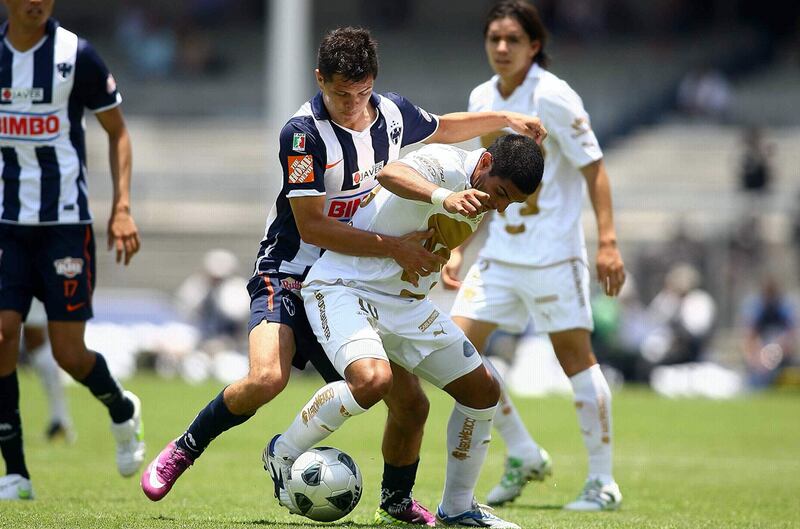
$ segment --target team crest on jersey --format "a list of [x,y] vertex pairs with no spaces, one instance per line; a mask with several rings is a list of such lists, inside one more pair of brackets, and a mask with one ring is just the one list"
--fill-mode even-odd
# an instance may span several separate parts
[[396,121],[391,123],[392,128],[390,132],[390,138],[393,144],[397,145],[401,137],[402,129]]
[[312,155],[306,155],[302,156],[289,156],[287,165],[288,167],[288,180],[290,184],[295,184],[313,182],[314,180],[314,174],[313,159]]
[[73,68],[72,64],[65,62],[56,64],[56,69],[62,78],[62,79],[66,79],[72,72]]
[[294,133],[293,135],[292,148],[294,151],[303,153],[306,149],[306,137],[305,133]]
[[370,168],[362,171],[357,171],[352,174],[353,183],[357,185],[367,181],[375,179],[377,175],[384,166],[384,161],[382,160]]
[[84,262],[81,258],[66,257],[54,261],[53,263],[57,274],[70,278],[74,278],[82,273]]
[[3,87],[0,91],[0,98],[5,102],[11,102],[9,101],[20,102],[29,101],[36,102],[44,100],[44,90],[41,88],[31,87],[25,88]]

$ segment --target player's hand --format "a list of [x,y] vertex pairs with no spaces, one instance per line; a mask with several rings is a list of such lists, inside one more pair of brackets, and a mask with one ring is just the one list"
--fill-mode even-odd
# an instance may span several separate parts
[[597,278],[605,294],[609,296],[617,296],[624,285],[625,279],[625,275],[624,264],[620,253],[615,244],[599,244],[596,262]]
[[108,250],[111,251],[113,247],[116,252],[116,263],[122,262],[124,257],[124,265],[128,265],[132,258],[140,250],[140,240],[137,227],[132,216],[126,208],[113,211],[109,219],[107,231],[108,235]]
[[455,290],[461,287],[461,281],[458,279],[463,261],[463,253],[457,248],[452,251],[450,258],[442,270],[441,276],[443,288],[447,290]]
[[453,193],[446,198],[442,204],[445,210],[452,214],[459,214],[471,218],[473,218],[492,209],[490,203],[490,196],[486,193],[473,189],[469,189],[462,191]]
[[434,235],[434,229],[424,231],[414,232],[395,238],[395,247],[391,256],[404,270],[409,281],[417,288],[419,276],[427,276],[440,270],[448,261],[441,256],[433,253],[424,248],[422,244]]
[[533,138],[540,146],[548,134],[546,129],[542,124],[539,118],[524,114],[513,112],[507,112],[506,116],[509,122],[509,126],[517,133]]

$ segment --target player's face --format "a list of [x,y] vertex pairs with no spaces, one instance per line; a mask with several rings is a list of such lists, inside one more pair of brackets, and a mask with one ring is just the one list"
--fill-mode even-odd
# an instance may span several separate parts
[[368,116],[367,107],[373,90],[374,78],[369,76],[363,80],[354,82],[346,80],[340,74],[334,74],[330,81],[325,81],[317,70],[317,78],[319,86],[322,92],[325,105],[333,120],[345,126],[358,123],[361,118]]
[[491,21],[487,31],[485,41],[485,48],[490,65],[495,72],[502,77],[513,76],[524,76],[531,67],[533,59],[540,49],[540,42],[536,40],[532,41],[519,23],[515,19],[508,17]]
[[524,193],[509,179],[504,179],[499,176],[491,174],[492,166],[492,158],[490,154],[485,152],[482,156],[475,171],[472,182],[474,188],[489,194],[489,208],[496,210],[502,213],[511,203],[520,202],[524,202],[529,196]]
[[12,22],[26,29],[34,29],[43,26],[52,13],[54,0],[3,0],[7,8],[9,18]]

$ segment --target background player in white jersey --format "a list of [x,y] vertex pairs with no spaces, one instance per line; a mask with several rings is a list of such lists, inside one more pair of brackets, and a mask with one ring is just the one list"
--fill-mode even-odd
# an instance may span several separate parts
[[[590,334],[593,327],[589,298],[589,266],[580,219],[584,185],[588,189],[598,228],[597,277],[606,295],[617,296],[625,278],[623,262],[619,252],[612,217],[610,185],[599,146],[580,98],[567,84],[545,69],[548,60],[544,50],[546,33],[535,7],[521,0],[497,2],[488,13],[484,29],[486,53],[496,75],[471,91],[469,111],[513,110],[540,117],[550,133],[543,145],[545,153],[545,171],[541,187],[524,205],[514,205],[491,221],[488,239],[461,286],[451,314],[470,339],[482,352],[490,334],[498,327],[514,332],[522,332],[532,317],[535,332],[549,333],[556,355],[572,384],[580,428],[589,457],[589,475],[582,493],[564,508],[572,510],[601,510],[618,508],[622,497],[612,474],[611,392],[591,349]],[[489,504],[499,504],[515,499],[529,479],[543,479],[550,471],[549,456],[532,439],[506,394],[495,424],[509,448],[506,470],[500,484],[489,493]],[[444,285],[456,289],[463,254],[457,249],[443,272]],[[491,142],[491,137],[483,139],[484,144]]]
[[[184,433],[164,449],[143,474],[141,484],[146,495],[155,502],[166,495],[183,472],[201,455],[212,440],[223,432],[248,420],[259,408],[274,398],[287,384],[292,364],[303,369],[309,359],[328,382],[339,378],[310,330],[299,293],[300,285],[310,267],[325,249],[352,255],[392,259],[411,274],[430,273],[439,269],[445,260],[424,249],[419,243],[430,235],[426,232],[382,236],[347,224],[362,199],[374,188],[379,170],[399,156],[401,147],[422,141],[455,143],[509,127],[532,136],[543,134],[538,118],[509,112],[455,113],[439,117],[427,113],[396,93],[382,95],[372,92],[378,68],[376,43],[365,29],[340,28],[326,35],[319,48],[316,78],[320,92],[297,111],[281,130],[279,156],[284,185],[269,216],[252,277],[247,287],[252,298],[249,331],[250,370],[247,376],[225,388],[195,418]],[[389,411],[383,448],[385,462],[381,509],[392,522],[433,523],[433,516],[411,498],[428,403],[416,378],[402,372],[396,378],[395,391],[386,398]],[[277,481],[275,495],[286,492]]]
[[[356,257],[328,251],[313,265],[301,290],[311,326],[332,364],[346,380],[330,383],[316,393],[284,434],[275,436],[265,450],[264,458],[273,476],[287,473],[289,466],[302,453],[324,439],[350,417],[363,413],[391,392],[394,374],[390,361],[443,389],[457,400],[447,427],[447,477],[437,519],[446,524],[517,528],[480,507],[474,499],[474,488],[487,451],[491,424],[499,396],[499,383],[495,381],[462,331],[426,297],[437,280],[437,274],[412,275],[391,259],[378,257]],[[471,235],[488,209],[503,211],[511,202],[522,202],[538,187],[543,169],[542,152],[533,140],[516,134],[500,138],[487,150],[465,151],[452,146],[429,145],[385,167],[377,177],[383,186],[405,189],[399,195],[377,188],[362,202],[352,221],[354,227],[387,235],[397,235],[416,230],[432,229],[435,233],[425,246],[443,257]]]
[[0,499],[28,499],[34,496],[23,453],[16,366],[20,341],[20,328],[34,296],[44,302],[53,354],[58,364],[108,408],[117,445],[117,468],[124,477],[135,473],[145,458],[139,399],[122,389],[110,373],[103,356],[87,349],[84,340],[85,321],[92,317],[92,293],[95,283],[95,245],[88,202],[83,113],[85,108],[92,110],[109,138],[109,154],[114,194],[108,229],[108,244],[116,249],[117,261],[128,262],[139,249],[138,232],[130,211],[131,144],[119,105],[122,101],[113,78],[90,44],[51,19],[54,0],[4,0],[9,20],[0,29],[0,174],[0,332],[0,446],[8,475],[0,479]]

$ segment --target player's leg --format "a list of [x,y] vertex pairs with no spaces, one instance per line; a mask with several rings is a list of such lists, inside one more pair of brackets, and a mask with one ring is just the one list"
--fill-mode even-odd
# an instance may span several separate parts
[[[506,329],[521,332],[528,324],[529,312],[521,297],[525,294],[520,277],[526,270],[482,259],[473,265],[467,274],[451,310],[452,319],[464,332],[482,355],[485,351],[489,336],[501,325]],[[516,499],[530,480],[542,481],[553,471],[549,454],[537,444],[528,431],[498,373],[495,369],[493,373],[501,386],[500,406],[494,420],[494,425],[507,447],[505,470],[500,481],[487,495],[488,505],[499,505]],[[487,358],[488,363],[492,368],[491,359]]]
[[588,455],[588,476],[585,487],[576,500],[566,505],[564,509],[585,511],[608,510],[618,508],[623,498],[613,477],[612,460],[612,436],[611,391],[591,349],[590,335],[588,329],[572,329],[566,331],[551,333],[550,338],[557,356],[573,387],[575,403],[580,428]]
[[382,445],[384,464],[380,505],[374,517],[375,523],[394,525],[402,523],[435,525],[435,516],[412,497],[412,490],[415,482],[424,427],[428,414],[430,405],[417,377],[396,364],[392,362],[393,383],[389,394],[384,397],[388,410]]
[[54,358],[47,337],[47,320],[43,305],[39,301],[34,301],[23,326],[23,343],[31,362],[41,382],[46,394],[50,410],[50,419],[45,434],[47,439],[52,441],[62,436],[69,443],[74,442],[75,436],[72,426],[72,421],[68,411],[66,397],[59,367]]
[[29,473],[25,462],[21,420],[19,412],[19,387],[16,369],[20,343],[19,339],[22,316],[19,312],[12,310],[0,310],[0,425],[2,429],[0,436],[0,447],[6,468],[6,475],[0,478],[0,500],[29,499],[33,497]]
[[456,400],[447,425],[447,460],[445,485],[441,502],[437,511],[437,520],[446,525],[471,525],[515,529],[520,526],[501,519],[480,506],[474,498],[474,491],[484,461],[488,452],[488,444],[491,438],[492,421],[500,394],[500,385],[483,363],[481,357],[469,341],[463,338],[427,355],[415,369],[415,373],[442,388]]

